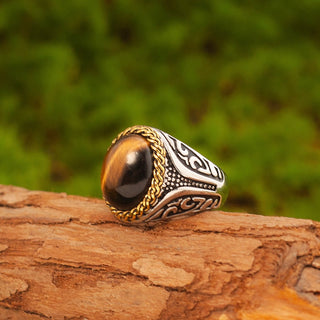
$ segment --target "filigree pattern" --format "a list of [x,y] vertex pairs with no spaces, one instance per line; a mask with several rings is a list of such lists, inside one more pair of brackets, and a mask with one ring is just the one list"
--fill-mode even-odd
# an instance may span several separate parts
[[208,195],[191,195],[179,196],[174,198],[162,205],[160,209],[155,212],[154,214],[150,215],[146,221],[151,220],[158,220],[168,218],[177,217],[180,215],[191,214],[196,213],[207,210],[216,209],[220,207],[221,198],[219,194],[212,194]]
[[169,145],[172,149],[177,159],[186,167],[193,172],[199,174],[203,176],[210,177],[222,182],[224,179],[224,173],[220,168],[209,161],[207,159],[191,148],[177,139],[166,133],[161,132],[163,137],[165,138]]
[[162,196],[163,196],[169,192],[176,189],[180,187],[194,187],[208,190],[212,190],[215,191],[217,187],[216,184],[212,183],[205,183],[187,178],[183,176],[177,171],[173,165],[171,160],[167,156],[166,161],[166,171],[164,180],[163,185],[163,191]]

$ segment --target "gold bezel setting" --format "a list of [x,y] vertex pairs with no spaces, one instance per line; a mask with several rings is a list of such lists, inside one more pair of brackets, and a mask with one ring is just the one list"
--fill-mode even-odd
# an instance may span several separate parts
[[164,180],[165,172],[165,167],[166,151],[162,142],[157,132],[153,128],[146,126],[141,126],[137,126],[129,127],[118,135],[112,142],[112,143],[108,150],[118,142],[122,138],[128,135],[133,134],[139,135],[145,138],[150,144],[150,148],[152,149],[153,161],[153,175],[150,186],[146,194],[141,202],[137,206],[130,210],[125,211],[119,210],[113,206],[105,199],[105,202],[115,216],[119,219],[123,221],[128,222],[136,220],[147,212],[155,203],[161,192],[161,188]]

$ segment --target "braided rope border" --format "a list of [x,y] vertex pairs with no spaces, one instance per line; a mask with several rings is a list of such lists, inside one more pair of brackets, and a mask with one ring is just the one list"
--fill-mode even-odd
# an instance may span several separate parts
[[106,199],[105,202],[110,208],[113,214],[119,219],[123,221],[132,221],[137,219],[148,211],[150,208],[156,201],[161,192],[161,188],[164,180],[165,172],[165,167],[166,151],[162,142],[159,136],[155,130],[150,127],[146,126],[134,126],[128,128],[122,132],[113,140],[111,145],[108,150],[120,139],[127,135],[132,134],[137,134],[145,137],[150,144],[150,146],[153,152],[153,177],[149,188],[145,196],[141,202],[135,207],[129,211],[125,211],[119,210],[111,205]]

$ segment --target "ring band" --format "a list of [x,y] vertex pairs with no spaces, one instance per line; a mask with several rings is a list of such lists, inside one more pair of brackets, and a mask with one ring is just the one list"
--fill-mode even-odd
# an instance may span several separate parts
[[222,170],[203,156],[182,142],[161,130],[146,126],[134,126],[126,129],[115,138],[108,150],[104,160],[101,175],[101,187],[104,199],[107,205],[118,219],[125,222],[135,223],[148,222],[191,215],[203,211],[217,209],[223,205],[227,196],[226,176]]

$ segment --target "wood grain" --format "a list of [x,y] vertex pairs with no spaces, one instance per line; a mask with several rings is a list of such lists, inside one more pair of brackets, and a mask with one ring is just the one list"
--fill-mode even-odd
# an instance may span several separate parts
[[284,319],[297,320],[320,319],[320,253],[319,246],[320,224],[313,221],[279,217],[268,217],[242,213],[218,212],[205,212],[189,218],[172,221],[152,227],[139,227],[121,225],[108,210],[102,200],[38,191],[29,191],[22,188],[0,185],[0,319],[214,319],[223,320],[246,319]]

